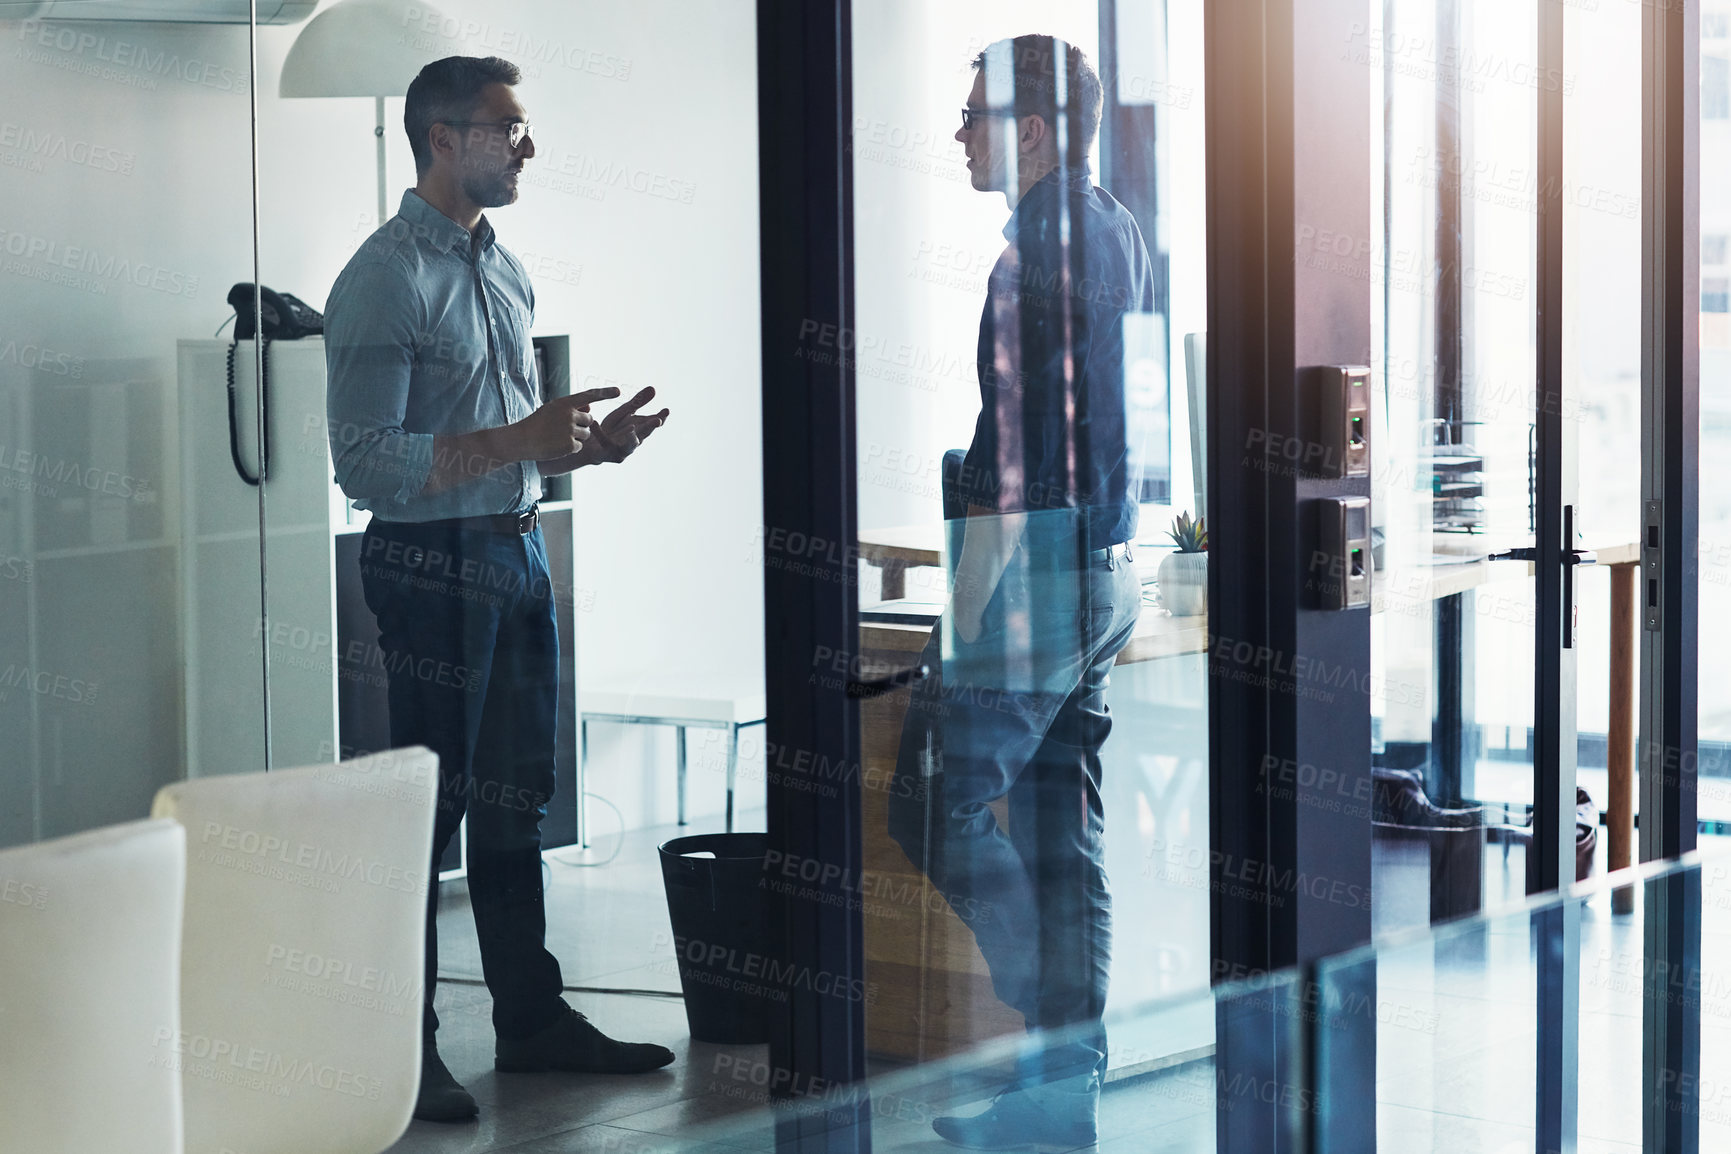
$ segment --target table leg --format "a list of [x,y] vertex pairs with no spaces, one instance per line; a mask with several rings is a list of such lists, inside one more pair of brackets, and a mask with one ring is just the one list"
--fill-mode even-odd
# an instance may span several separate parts
[[588,723],[586,719],[580,722],[580,745],[575,784],[576,788],[576,828],[577,842],[580,849],[587,849],[589,845],[589,833],[586,806],[586,782],[589,747],[588,736]]
[[[1439,598],[1435,603],[1435,637],[1436,699],[1432,728],[1432,754],[1426,792],[1441,806],[1458,806],[1476,790],[1475,769],[1478,742],[1473,699],[1474,663],[1476,659],[1472,594],[1460,593]],[[1458,910],[1453,914],[1476,912],[1476,905],[1472,911]]]
[[907,566],[905,562],[898,560],[886,560],[880,563],[881,587],[881,600],[898,600],[905,597],[905,575]]
[[728,749],[726,772],[726,794],[725,831],[729,833],[733,832],[734,816],[735,788],[740,725],[734,723],[730,728],[730,741]]
[[[1608,869],[1613,871],[1633,865],[1635,776],[1634,771],[1634,704],[1637,658],[1635,636],[1636,564],[1610,566],[1611,595],[1610,604],[1608,764],[1609,784],[1605,814],[1608,836]],[[1634,911],[1634,886],[1623,886],[1613,890],[1612,912],[1625,915]]]
[[682,725],[676,727],[677,733],[676,743],[677,753],[677,823],[681,826],[687,825],[686,806],[687,761],[686,728]]

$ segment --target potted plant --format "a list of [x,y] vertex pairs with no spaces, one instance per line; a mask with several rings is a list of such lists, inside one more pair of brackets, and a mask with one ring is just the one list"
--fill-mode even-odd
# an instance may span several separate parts
[[1207,588],[1207,533],[1204,521],[1191,519],[1187,511],[1175,518],[1169,533],[1178,549],[1163,559],[1157,571],[1158,587],[1164,605],[1174,617],[1201,615],[1206,612]]

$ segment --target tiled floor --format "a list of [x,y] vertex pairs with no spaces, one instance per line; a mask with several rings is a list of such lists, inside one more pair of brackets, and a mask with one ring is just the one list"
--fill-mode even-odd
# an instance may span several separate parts
[[[440,1052],[455,1077],[477,1097],[482,1116],[468,1125],[413,1123],[392,1154],[586,1154],[591,1151],[642,1154],[709,1149],[768,1149],[773,1141],[764,1112],[767,1046],[722,1046],[691,1041],[679,999],[572,992],[566,998],[611,1036],[662,1043],[676,1052],[676,1063],[662,1071],[631,1077],[496,1074],[493,1070],[489,996],[483,986],[444,982],[437,993]],[[653,847],[678,831],[663,827],[632,832],[604,870],[565,864],[612,854],[613,844],[606,839],[587,855],[572,851],[553,855],[548,893],[549,944],[564,968],[567,985],[677,991],[666,906]],[[1102,1104],[1102,1151],[1199,1151],[1213,1145],[1212,1063],[1202,1063],[1137,1081],[1134,1095],[1114,1087]],[[946,1112],[973,1113],[1002,1082],[1002,1065],[983,1070],[885,1072],[891,1083],[870,1098],[875,1150],[920,1151],[953,1150],[930,1129],[931,1118]],[[479,961],[472,920],[461,885],[446,885],[440,916],[442,966],[444,974],[478,979]],[[758,814],[745,814],[740,827],[753,827]]]
[[[678,1055],[669,1069],[642,1076],[500,1075],[491,1070],[490,1002],[483,986],[445,983],[439,993],[441,1053],[482,1105],[480,1120],[464,1125],[413,1124],[394,1152],[560,1154],[769,1149],[773,1143],[763,1104],[767,1046],[714,1046],[689,1040],[682,1002],[675,998],[572,992],[568,999],[614,1037],[662,1042]],[[1534,1077],[1534,964],[1527,915],[1511,911],[1472,931],[1384,951],[1377,961],[1377,1101],[1374,1114],[1379,1149],[1405,1154],[1496,1154],[1531,1148]],[[549,941],[571,985],[677,992],[667,914],[654,846],[678,831],[666,826],[601,841],[588,855],[567,850],[550,866]],[[1581,914],[1580,1148],[1584,1153],[1621,1154],[1640,1149],[1641,915],[1612,916],[1607,895],[1586,904]],[[1110,1084],[1101,1103],[1102,1152],[1208,1152],[1214,1147],[1216,1076],[1210,1058]],[[1004,1067],[980,1070],[953,1066],[878,1071],[870,1104],[874,1150],[934,1153],[951,1149],[931,1132],[930,1119],[941,1112],[971,1113],[985,1104]],[[1731,1149],[1731,1086],[1712,1079],[1711,1070],[1731,1068],[1731,978],[1717,977],[1731,945],[1731,902],[1722,880],[1703,909],[1703,1149]],[[1156,891],[1123,885],[1119,893],[1120,920],[1136,919],[1120,944],[1146,961],[1151,944],[1205,940],[1205,924],[1190,924],[1207,903],[1167,904],[1177,921],[1142,916],[1162,904]],[[440,919],[445,973],[475,977],[480,973],[472,922],[461,887],[450,887]],[[1378,900],[1423,908],[1423,864],[1417,882],[1380,864]],[[1142,1037],[1194,1029],[1195,1008],[1178,1006],[1144,1018]],[[1518,901],[1518,861],[1505,878],[1498,850],[1486,875],[1493,905]],[[617,844],[620,852],[599,870],[574,863],[608,858]],[[1412,920],[1406,912],[1379,918],[1386,926]]]
[[[441,1057],[481,1105],[479,1121],[457,1125],[414,1122],[392,1151],[401,1154],[478,1154],[485,1151],[646,1151],[695,1124],[758,1104],[737,1095],[731,1072],[767,1061],[767,1046],[719,1046],[690,1040],[682,1000],[670,997],[567,993],[566,998],[611,1037],[665,1044],[678,1055],[674,1064],[664,1070],[633,1076],[497,1074],[492,1069],[491,999],[483,986],[442,982],[436,996]],[[566,985],[678,992],[668,917],[654,846],[677,833],[672,827],[633,831],[619,847],[617,837],[600,841],[588,852],[572,850],[551,855],[548,894],[548,944],[562,964]],[[441,973],[479,979],[480,969],[474,926],[462,885],[446,885],[441,896]],[[600,869],[573,863],[603,860],[618,847],[618,855]]]

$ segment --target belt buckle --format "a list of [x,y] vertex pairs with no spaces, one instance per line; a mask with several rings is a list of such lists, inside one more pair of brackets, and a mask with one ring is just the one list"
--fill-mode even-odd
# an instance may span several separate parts
[[538,505],[518,515],[516,525],[517,533],[521,536],[526,536],[533,532],[538,524]]

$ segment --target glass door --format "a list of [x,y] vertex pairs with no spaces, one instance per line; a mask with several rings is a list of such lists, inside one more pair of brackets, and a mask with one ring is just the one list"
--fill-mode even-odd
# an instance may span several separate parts
[[[1589,185],[1579,173],[1638,171],[1626,148],[1628,119],[1592,118],[1573,71],[1556,68],[1562,47],[1544,52],[1534,8],[1441,1],[1387,6],[1369,42],[1386,110],[1377,144],[1384,235],[1374,313],[1382,413],[1373,476],[1380,611],[1373,622],[1373,662],[1383,689],[1373,707],[1378,820],[1378,930],[1468,913],[1529,893],[1527,860],[1539,772],[1549,756],[1560,779],[1572,775],[1575,676],[1559,665],[1554,686],[1534,686],[1543,637],[1554,636],[1585,658],[1585,680],[1605,693],[1609,643],[1603,575],[1568,565],[1572,604],[1545,605],[1534,549],[1547,534],[1576,562],[1602,551],[1607,564],[1630,560],[1636,538],[1626,495],[1637,482],[1636,420],[1638,300],[1610,298],[1594,286],[1635,282],[1627,261],[1638,261],[1638,192],[1616,178]],[[1554,134],[1572,107],[1593,133],[1544,159],[1544,93],[1555,88]],[[1575,446],[1584,428],[1591,429],[1594,513],[1576,499]],[[1547,332],[1541,293],[1563,291],[1563,329]],[[1623,262],[1624,281],[1571,273],[1582,262]],[[1568,191],[1583,187],[1601,210],[1581,212]],[[1602,694],[1588,713],[1599,727],[1606,723]],[[1440,851],[1450,864],[1420,873]],[[1559,710],[1551,723],[1540,716],[1549,701]],[[1579,322],[1583,303],[1599,311]]]
[[[1061,1085],[1089,1098],[1105,1083],[1208,1057],[1215,1029],[1207,1004],[1056,1050],[1037,1037],[1210,983],[1205,479],[1200,454],[1205,349],[1202,4],[1179,0],[1077,3],[857,5],[853,10],[853,202],[857,333],[813,328],[801,336],[807,356],[849,356],[856,372],[860,657],[868,677],[924,665],[926,678],[861,704],[866,1057],[878,1069],[1009,1044],[997,1084],[957,1085],[933,1105],[940,1118],[977,1116],[998,1090]],[[909,1127],[878,1118],[873,1131],[893,1149],[931,1140],[930,1118]],[[1196,1122],[1196,1104],[1168,1104]]]
[[[1385,107],[1376,163],[1384,228],[1376,330],[1384,440],[1374,448],[1381,606],[1373,625],[1374,665],[1385,691],[1374,706],[1377,931],[1457,917],[1634,863],[1637,798],[1637,722],[1647,701],[1641,638],[1669,647],[1677,635],[1657,608],[1659,536],[1674,531],[1653,496],[1673,442],[1652,439],[1669,411],[1656,377],[1642,366],[1657,337],[1643,334],[1656,290],[1644,274],[1657,234],[1642,235],[1658,208],[1642,189],[1661,161],[1644,122],[1642,39],[1654,36],[1639,8],[1434,3],[1385,4],[1366,41]],[[1642,950],[1638,895],[1630,886],[1535,920],[1533,981],[1509,984],[1503,1020],[1537,1023],[1537,1062],[1514,1064],[1506,1075],[1531,1093],[1540,1147],[1564,1136],[1639,1143],[1639,1057],[1609,1034],[1618,1018],[1593,1014],[1578,1026],[1576,1008],[1615,997],[1603,978],[1609,960]],[[1381,1035],[1378,1070],[1413,1087],[1450,1078],[1399,1030]],[[1439,978],[1463,958],[1440,952],[1428,962]],[[1589,1091],[1611,1083],[1628,1089],[1618,1097]],[[1388,1102],[1393,1117],[1411,1102],[1403,1093]],[[1484,962],[1498,952],[1488,939],[1474,956]]]

